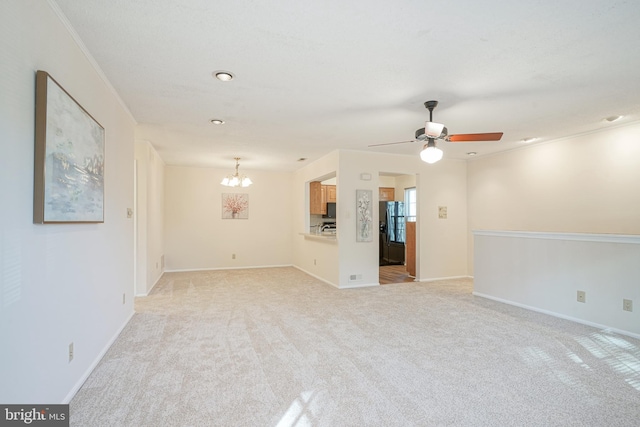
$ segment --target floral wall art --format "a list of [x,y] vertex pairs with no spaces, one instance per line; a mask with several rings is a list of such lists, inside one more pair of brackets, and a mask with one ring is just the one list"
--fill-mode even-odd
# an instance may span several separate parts
[[371,242],[373,237],[372,228],[373,215],[371,206],[372,206],[372,190],[356,190],[357,210],[357,219],[356,242]]
[[222,193],[222,219],[248,219],[248,212],[249,205],[248,198],[248,194],[242,193]]

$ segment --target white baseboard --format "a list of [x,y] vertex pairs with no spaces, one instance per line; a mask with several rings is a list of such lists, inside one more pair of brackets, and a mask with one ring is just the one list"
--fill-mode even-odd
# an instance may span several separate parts
[[629,331],[623,330],[577,318],[535,307],[500,298],[473,291],[472,295],[492,300],[498,302],[514,306],[536,312],[571,321],[593,327],[599,329],[605,330],[638,339],[640,339],[640,334],[634,333]]
[[223,267],[213,267],[203,268],[181,269],[165,269],[164,273],[185,272],[211,271],[220,270],[236,270],[249,269],[270,268],[274,268],[293,267],[292,263],[285,265],[274,265],[252,266],[245,266]]
[[332,286],[337,289],[340,289],[337,285],[327,280],[308,271],[296,265],[293,265],[293,267],[319,280]]
[[106,353],[132,318],[136,312],[132,311],[130,315],[125,322],[121,326],[114,335],[108,342],[101,352],[97,356],[94,361],[85,372],[72,388],[64,399],[62,404],[68,404],[73,398],[80,389],[90,375],[102,359]]
[[148,296],[159,282],[162,277],[164,273],[164,270],[157,278],[156,280],[150,289],[145,293],[140,293],[135,295],[135,297],[144,297]]
[[474,277],[472,276],[465,275],[461,276],[453,276],[437,278],[416,279],[415,281],[418,282],[429,282],[440,281],[458,279],[471,279]]
[[348,284],[344,286],[339,287],[339,289],[347,289],[360,288],[367,287],[380,286],[380,283],[363,283],[359,284]]

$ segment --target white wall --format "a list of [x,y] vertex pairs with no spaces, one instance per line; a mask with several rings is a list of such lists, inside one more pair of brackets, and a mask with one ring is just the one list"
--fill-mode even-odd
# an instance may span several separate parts
[[416,187],[416,175],[403,175],[395,177],[395,201],[404,201],[405,194],[405,190],[408,188]]
[[[468,161],[469,229],[591,233],[640,234],[640,142],[640,125],[638,123],[527,147],[509,152],[475,159]],[[473,238],[470,232],[469,270],[473,272]]]
[[470,160],[468,166],[469,205],[470,212],[469,223],[471,229],[487,229],[593,233],[640,234],[640,123],[530,147],[492,156]]
[[[518,232],[478,232],[475,236],[476,277],[474,283],[474,294],[599,327],[608,328],[640,338],[640,311],[637,307],[640,300],[640,236],[562,233]],[[630,299],[636,306],[634,312],[623,311],[623,299]],[[577,302],[577,290],[586,293],[586,302]]]
[[[234,166],[231,161],[229,168],[224,170],[218,169],[171,166],[165,166],[164,232],[165,236],[165,269],[169,271],[223,268],[237,268],[288,265],[292,265],[291,224],[293,219],[291,196],[291,173],[270,172],[240,169],[253,180],[253,185],[245,188],[231,188],[220,185],[221,180],[233,171]],[[221,209],[222,193],[247,193],[249,198],[249,219],[221,219]],[[232,253],[237,257],[232,259]]]
[[141,296],[147,295],[160,278],[164,270],[164,172],[165,164],[149,141],[137,141],[135,145],[136,175],[136,295]]
[[[467,169],[465,161],[456,161],[444,159],[432,165],[421,162],[422,166],[417,185],[418,209],[418,230],[420,249],[417,275],[422,280],[467,276],[469,273],[467,259],[468,230],[467,225]],[[439,218],[439,207],[447,207],[447,219]]]
[[[0,364],[0,401],[4,403],[59,403],[69,400],[94,365],[133,313],[133,220],[127,218],[127,208],[133,208],[133,157],[134,122],[106,83],[101,78],[47,2],[38,0],[0,1],[0,74],[0,189],[2,208],[0,212]],[[105,129],[105,215],[103,224],[59,224],[37,225],[32,223],[33,195],[35,71],[40,69],[49,72]],[[68,346],[73,341],[75,350],[74,361],[68,363]]]
[[[636,123],[590,134],[574,137],[469,161],[468,172],[469,228],[475,230],[518,231],[529,232],[628,235],[640,235],[640,124]],[[555,259],[552,254],[559,250],[538,245],[527,251],[516,251],[510,246],[488,249],[491,253],[483,253],[477,246],[474,252],[477,258],[479,251],[483,258],[473,260],[476,284],[482,286],[481,293],[530,307],[551,311],[562,316],[577,317],[601,324],[626,328],[617,317],[628,314],[621,311],[621,295],[636,295],[640,276],[625,264],[630,260],[638,266],[638,256],[619,256],[620,250],[593,249],[592,244],[572,245],[575,251],[573,255],[562,253],[563,258]],[[593,297],[588,305],[578,307],[588,311],[578,316],[575,310],[575,290],[586,285]],[[610,281],[599,274],[597,280],[584,280],[591,268],[608,265],[610,274],[618,268],[626,273],[622,276],[611,274]],[[514,267],[519,278],[508,283],[509,289],[499,283],[506,277],[515,278]],[[543,304],[537,296],[542,290],[547,303]],[[566,261],[561,270],[555,265]],[[486,287],[493,280],[497,287]]]

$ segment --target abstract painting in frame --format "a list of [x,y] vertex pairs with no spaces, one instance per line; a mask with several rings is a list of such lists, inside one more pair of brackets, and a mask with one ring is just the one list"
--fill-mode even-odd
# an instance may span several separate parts
[[103,127],[69,94],[45,71],[37,71],[36,76],[35,149],[34,194],[34,223],[104,223],[104,148],[105,132]]

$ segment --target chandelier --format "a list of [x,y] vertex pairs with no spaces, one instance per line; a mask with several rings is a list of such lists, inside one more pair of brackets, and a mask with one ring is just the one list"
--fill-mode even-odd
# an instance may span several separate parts
[[236,156],[235,161],[236,159],[235,174],[226,176],[221,182],[221,185],[232,187],[249,187],[252,183],[251,179],[243,175],[239,175],[238,169],[239,167],[239,162],[240,158]]

